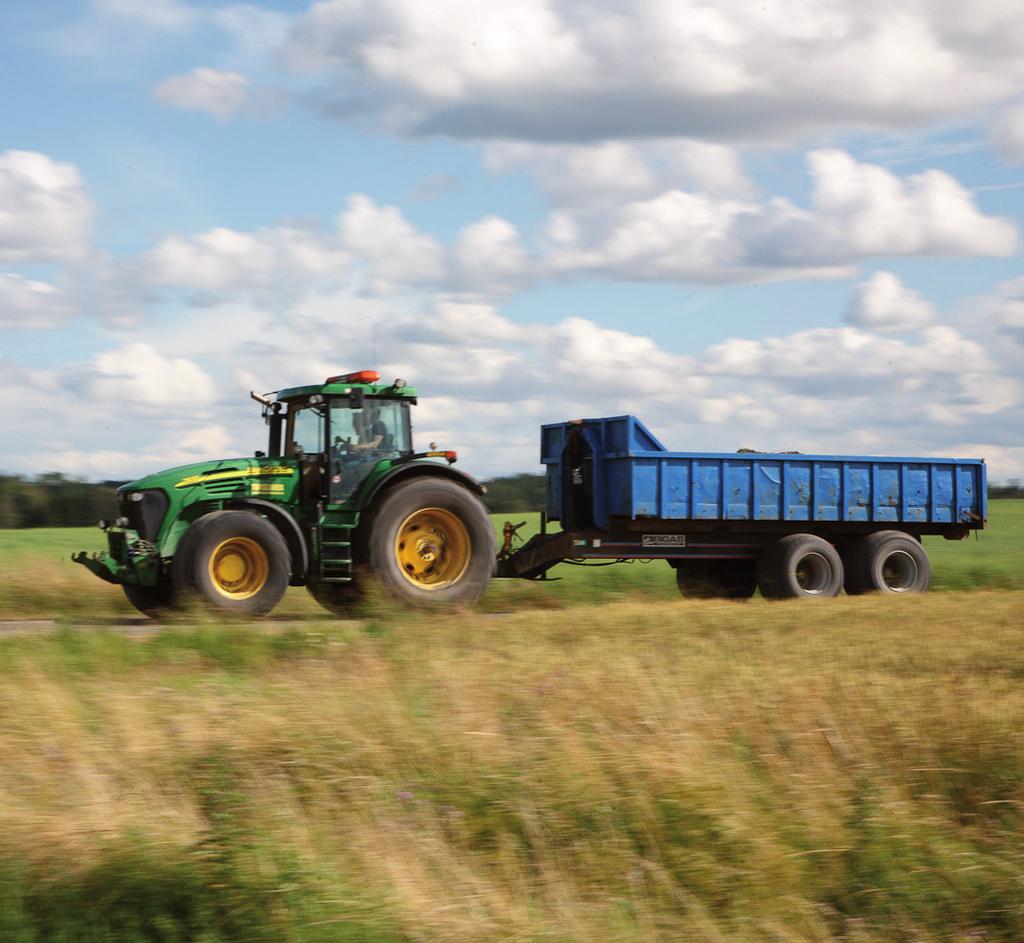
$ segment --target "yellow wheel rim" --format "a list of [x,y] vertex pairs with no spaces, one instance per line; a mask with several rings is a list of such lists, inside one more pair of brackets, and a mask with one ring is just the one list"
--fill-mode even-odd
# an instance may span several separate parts
[[462,521],[449,511],[438,508],[420,509],[408,516],[399,528],[395,541],[395,557],[400,571],[407,580],[419,589],[433,591],[452,585],[462,577],[470,563],[471,545],[468,533]]
[[213,585],[219,593],[231,599],[238,600],[250,598],[259,592],[267,582],[269,571],[268,557],[262,546],[253,539],[245,537],[231,537],[218,544],[209,558],[209,574]]

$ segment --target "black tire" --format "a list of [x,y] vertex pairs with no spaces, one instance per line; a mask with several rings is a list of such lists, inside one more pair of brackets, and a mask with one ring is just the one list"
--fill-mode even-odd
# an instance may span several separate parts
[[707,599],[715,598],[741,600],[750,598],[757,589],[757,575],[755,562],[751,560],[704,560],[697,559],[680,561],[676,569],[676,579],[679,590],[684,597]]
[[183,598],[197,598],[212,609],[243,616],[260,617],[270,612],[283,596],[288,586],[290,574],[290,557],[286,542],[274,526],[257,514],[246,511],[218,511],[200,518],[190,526],[179,544],[173,560],[172,571],[175,590]]
[[326,610],[336,616],[343,617],[349,617],[363,598],[363,594],[360,590],[358,581],[354,580],[349,583],[325,583],[311,578],[306,587],[311,596]]
[[176,600],[173,585],[169,579],[162,579],[157,585],[152,587],[129,584],[122,584],[122,588],[127,598],[138,611],[150,618],[157,619],[164,617],[174,609]]
[[369,519],[365,539],[365,557],[369,576],[386,594],[403,603],[417,605],[473,603],[483,594],[495,568],[496,548],[493,528],[484,505],[467,489],[452,481],[431,477],[402,482],[385,492]]
[[847,552],[845,586],[848,594],[857,595],[873,591],[892,594],[927,592],[931,583],[931,567],[926,551],[916,539],[899,531],[880,531],[859,540],[852,544]]
[[768,547],[762,555],[757,568],[759,586],[765,598],[828,598],[836,596],[843,589],[844,570],[841,558],[833,546],[821,538],[808,534],[793,534],[782,538]]

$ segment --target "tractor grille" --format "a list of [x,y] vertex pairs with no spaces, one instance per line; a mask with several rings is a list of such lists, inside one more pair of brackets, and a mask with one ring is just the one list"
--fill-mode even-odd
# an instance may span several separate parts
[[[119,513],[128,519],[130,528],[136,531],[145,540],[154,541],[168,508],[169,500],[166,494],[161,490],[149,490],[124,492],[118,495]],[[141,495],[140,499],[134,501],[132,495]]]

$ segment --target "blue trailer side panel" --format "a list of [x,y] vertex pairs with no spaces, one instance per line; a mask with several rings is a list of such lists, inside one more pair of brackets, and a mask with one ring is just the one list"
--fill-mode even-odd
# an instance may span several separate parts
[[[542,428],[541,460],[548,468],[548,516],[560,520],[568,489],[583,488],[592,510],[592,525],[606,528],[611,518],[689,520],[951,524],[981,527],[986,514],[985,465],[981,459],[966,459],[742,453],[670,453],[638,419],[629,415],[546,425]],[[575,468],[567,456],[574,441]]]

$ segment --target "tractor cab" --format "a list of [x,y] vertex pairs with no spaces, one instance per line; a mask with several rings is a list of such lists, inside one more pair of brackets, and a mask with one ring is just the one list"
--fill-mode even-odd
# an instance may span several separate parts
[[394,462],[413,455],[409,407],[416,402],[416,392],[399,379],[390,385],[381,385],[376,371],[361,371],[329,378],[322,385],[281,390],[270,411],[271,439],[269,451],[295,460],[300,468],[302,501],[325,498],[330,505],[346,503],[381,461]]

